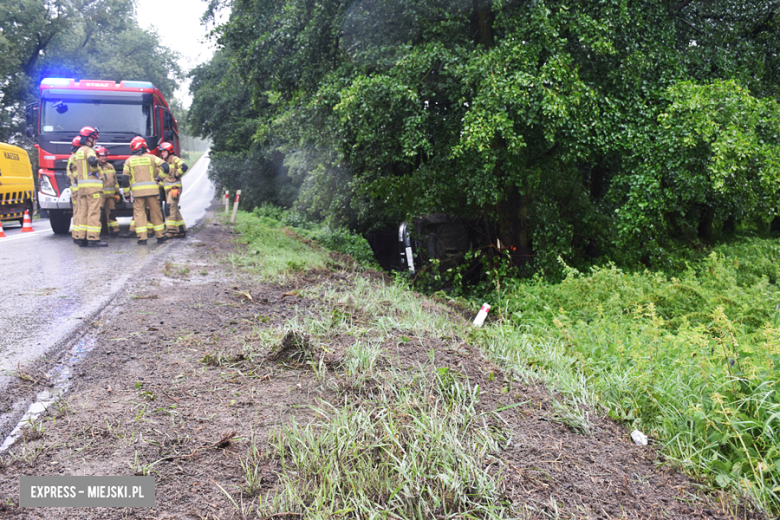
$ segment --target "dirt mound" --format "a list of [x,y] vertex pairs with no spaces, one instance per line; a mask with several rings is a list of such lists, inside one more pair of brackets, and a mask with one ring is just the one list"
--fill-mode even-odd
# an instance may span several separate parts
[[267,357],[268,360],[276,362],[283,362],[287,363],[292,362],[300,364],[313,361],[313,349],[308,335],[294,331],[288,331],[283,338],[279,347],[271,352]]

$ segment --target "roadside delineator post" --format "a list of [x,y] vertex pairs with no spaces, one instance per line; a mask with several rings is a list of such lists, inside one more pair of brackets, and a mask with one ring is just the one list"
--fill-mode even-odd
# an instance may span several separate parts
[[225,190],[224,193],[224,202],[225,214],[229,214],[229,190]]
[[488,303],[484,303],[481,308],[473,322],[475,326],[480,327],[482,326],[486,318],[491,307]]
[[21,232],[32,232],[34,231],[31,223],[31,219],[29,214],[29,210],[25,210],[24,216],[23,219],[23,226]]
[[241,192],[241,190],[237,190],[233,207],[233,209],[230,221],[231,224],[235,222],[235,220],[239,203]]

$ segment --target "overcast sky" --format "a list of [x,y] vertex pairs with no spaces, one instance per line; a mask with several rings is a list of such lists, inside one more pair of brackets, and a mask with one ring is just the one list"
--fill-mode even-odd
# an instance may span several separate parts
[[[207,39],[207,33],[213,26],[206,28],[200,24],[200,19],[207,8],[208,2],[204,0],[136,0],[138,21],[141,27],[147,29],[154,27],[161,38],[162,44],[181,54],[180,66],[184,72],[188,72],[192,68],[210,59],[214,51],[214,47]],[[176,96],[188,106],[191,100],[188,93],[189,82],[177,91]]]

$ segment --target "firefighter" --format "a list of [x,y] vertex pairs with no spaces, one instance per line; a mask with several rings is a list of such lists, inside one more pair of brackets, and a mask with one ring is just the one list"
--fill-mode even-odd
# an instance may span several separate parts
[[119,225],[116,216],[116,204],[120,199],[118,182],[115,167],[110,163],[108,163],[108,150],[104,147],[98,145],[95,149],[103,176],[103,214],[105,217],[106,225],[109,235],[118,235],[119,231]]
[[76,136],[72,141],[72,145],[71,154],[68,160],[66,168],[66,176],[69,178],[70,188],[71,203],[73,211],[72,224],[72,237],[75,244],[80,245],[82,240],[76,238],[77,231],[80,227],[77,217],[78,193],[78,183],[75,174],[75,165],[74,161],[76,152],[80,146],[80,136]]
[[166,199],[169,210],[169,214],[166,219],[166,233],[168,238],[182,238],[186,237],[186,228],[184,220],[179,207],[179,202],[183,188],[181,179],[188,170],[188,166],[178,157],[174,155],[174,146],[170,143],[164,142],[159,145],[161,158],[168,163],[170,170],[166,177],[163,180]]
[[76,232],[75,238],[80,241],[79,245],[83,247],[108,247],[107,243],[100,241],[101,224],[100,219],[102,200],[103,183],[98,158],[93,148],[100,134],[96,128],[86,126],[80,130],[80,148],[75,152],[74,163],[76,168],[75,173],[78,184],[78,211],[77,216],[79,228]]
[[169,171],[169,166],[165,161],[149,153],[144,138],[139,136],[133,138],[130,145],[132,156],[125,161],[123,173],[130,176],[130,192],[133,204],[133,216],[139,245],[147,244],[147,216],[146,211],[148,210],[153,229],[158,243],[165,242],[164,225],[159,202],[159,186],[155,179],[160,177],[158,172],[161,168],[166,176]]

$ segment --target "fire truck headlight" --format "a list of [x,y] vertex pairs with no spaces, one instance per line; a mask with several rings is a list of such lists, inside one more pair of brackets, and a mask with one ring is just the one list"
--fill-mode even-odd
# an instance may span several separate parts
[[39,180],[40,190],[43,194],[55,197],[57,197],[57,193],[54,189],[48,176],[44,175],[40,175]]

